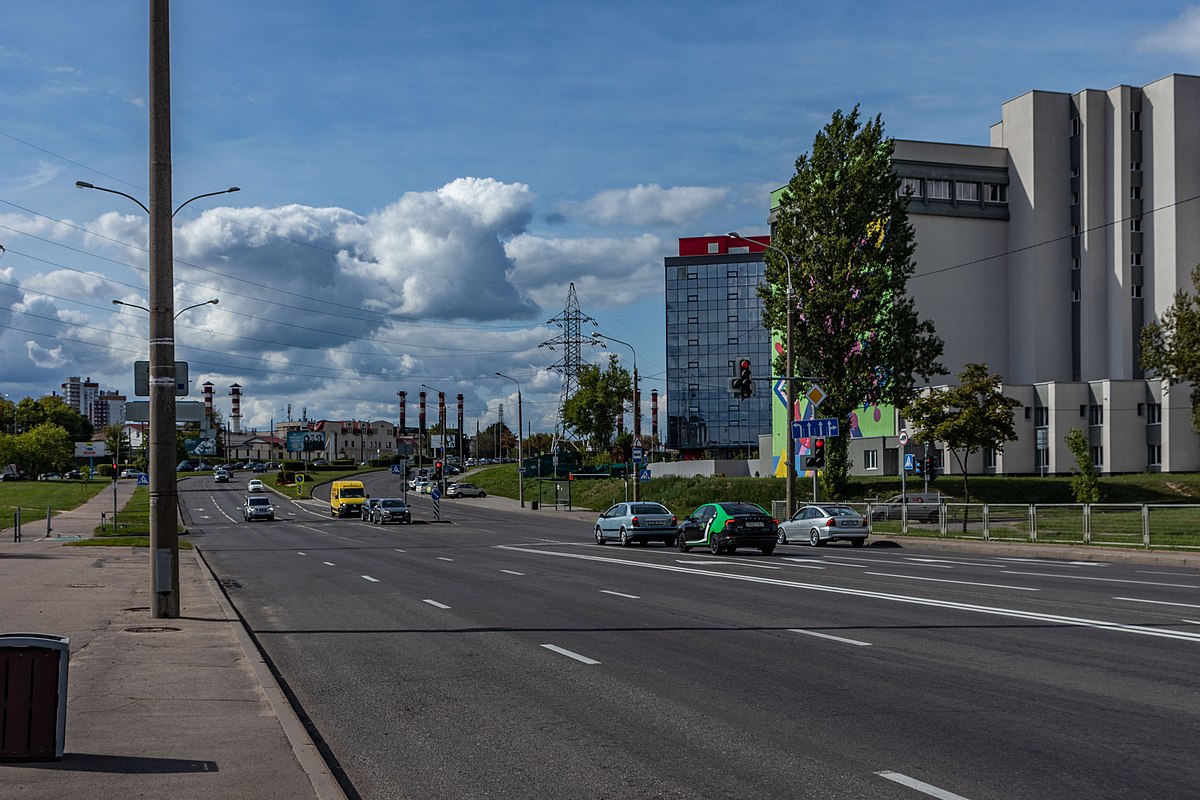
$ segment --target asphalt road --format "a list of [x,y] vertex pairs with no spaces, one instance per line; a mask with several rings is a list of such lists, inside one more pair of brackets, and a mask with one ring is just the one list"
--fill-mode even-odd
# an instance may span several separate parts
[[[923,552],[914,547],[780,546],[772,557],[681,552],[658,545],[624,548],[592,542],[592,515],[521,512],[474,500],[442,501],[443,524],[433,523],[429,498],[413,497],[415,525],[380,528],[354,519],[332,520],[325,506],[282,501],[277,522],[243,523],[239,511],[245,476],[230,485],[196,477],[181,484],[181,504],[194,539],[319,736],[350,795],[366,798],[941,798],[945,800],[1193,799],[1200,796],[1200,763],[1195,756],[1200,720],[1200,572],[1179,568]],[[398,479],[382,474],[367,481],[373,496],[392,493]]]

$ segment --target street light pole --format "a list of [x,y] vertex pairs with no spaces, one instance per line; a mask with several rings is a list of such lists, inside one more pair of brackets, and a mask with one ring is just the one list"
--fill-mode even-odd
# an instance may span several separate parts
[[522,400],[521,387],[519,381],[512,377],[496,371],[497,376],[511,380],[517,385],[518,397],[518,462],[519,496],[520,505],[523,509],[525,506],[523,485],[524,475],[522,436],[523,427],[522,408]]
[[776,252],[784,259],[787,270],[787,284],[785,338],[785,381],[787,412],[785,416],[786,462],[785,492],[787,517],[790,518],[796,511],[795,491],[796,475],[796,442],[791,430],[795,411],[796,402],[794,380],[794,351],[793,346],[795,299],[792,280],[793,266],[791,259],[785,251],[773,245],[746,238],[735,232],[728,232],[727,237],[746,242],[761,245],[766,249]]
[[[633,393],[634,441],[635,446],[640,446],[641,438],[641,424],[639,378],[638,373],[635,348],[629,343],[598,332],[593,332],[591,337],[606,340],[625,345],[630,348],[633,358]],[[640,501],[640,461],[637,461],[634,468],[633,498],[634,502]]]

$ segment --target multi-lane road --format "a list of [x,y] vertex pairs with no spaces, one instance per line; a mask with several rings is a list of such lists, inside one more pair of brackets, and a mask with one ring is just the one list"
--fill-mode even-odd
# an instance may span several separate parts
[[[413,497],[415,525],[380,528],[353,519],[335,520],[320,503],[280,499],[277,522],[243,523],[239,511],[245,478],[229,485],[195,477],[181,484],[181,506],[201,552],[286,684],[351,796],[371,798],[938,798],[945,800],[1195,799],[1200,793],[1200,572],[1181,567],[939,553],[910,544],[901,547],[781,546],[773,556],[720,557],[662,547],[596,546],[591,537],[593,514],[521,511],[502,499],[443,501],[438,525],[428,497]],[[382,473],[367,480],[373,496],[396,494],[397,478]]]

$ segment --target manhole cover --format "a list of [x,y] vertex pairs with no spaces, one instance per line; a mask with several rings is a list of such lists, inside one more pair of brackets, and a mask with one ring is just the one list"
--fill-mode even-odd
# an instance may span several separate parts
[[71,584],[67,584],[68,588],[102,588],[105,586],[103,584],[91,583],[73,583]]
[[176,627],[162,626],[139,626],[124,629],[126,632],[137,633],[149,633],[172,632],[180,631],[181,629]]
[[223,579],[219,581],[221,586],[228,588],[243,588],[241,582],[235,579]]

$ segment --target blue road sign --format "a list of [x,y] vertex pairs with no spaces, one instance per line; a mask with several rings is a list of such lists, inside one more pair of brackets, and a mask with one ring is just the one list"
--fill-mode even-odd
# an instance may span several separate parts
[[150,483],[148,474],[144,473],[139,473],[137,479],[137,486],[149,486]]
[[400,465],[392,465],[390,469],[390,473],[394,475],[402,475],[404,471]]
[[839,420],[835,418],[820,418],[807,420],[793,421],[792,426],[792,432],[793,438],[825,437],[836,437],[840,435]]
[[904,461],[904,469],[907,471],[913,471],[915,468],[915,454],[905,454]]
[[638,463],[642,463],[644,455],[643,448],[639,446],[634,446],[631,450],[631,457],[633,462]]
[[639,476],[639,482],[647,482],[651,480],[651,473],[649,469],[645,469],[640,471]]

